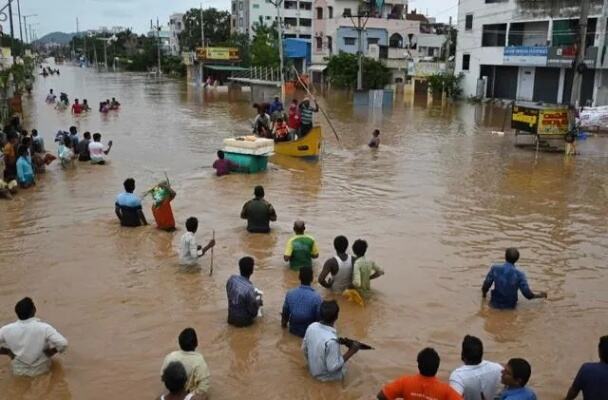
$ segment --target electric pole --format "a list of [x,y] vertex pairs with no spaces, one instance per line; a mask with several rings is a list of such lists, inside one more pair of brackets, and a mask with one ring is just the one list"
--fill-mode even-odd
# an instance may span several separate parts
[[[202,51],[205,55],[206,57],[205,41],[204,32],[204,15],[202,2],[200,6],[201,29],[201,45]],[[200,85],[202,86],[204,82],[204,57],[200,57],[202,58],[199,61],[199,73]]]
[[573,75],[570,104],[575,107],[579,102],[581,93],[583,74],[585,67],[585,57],[587,29],[587,23],[590,5],[590,0],[581,0],[580,11],[579,28],[577,49],[574,63],[573,64]]
[[369,18],[369,13],[365,13],[363,14],[359,11],[357,15],[353,16],[350,16],[352,24],[358,35],[358,63],[357,86],[357,90],[359,91],[363,90],[363,69],[362,65],[363,55],[363,32],[365,32],[365,28]]

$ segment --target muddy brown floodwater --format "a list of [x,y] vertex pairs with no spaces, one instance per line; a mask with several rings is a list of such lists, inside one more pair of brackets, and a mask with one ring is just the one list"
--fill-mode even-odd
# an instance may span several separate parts
[[[177,334],[188,325],[197,329],[201,350],[212,370],[212,399],[371,399],[388,379],[416,371],[415,355],[424,346],[435,346],[442,358],[439,375],[444,380],[459,363],[461,338],[468,333],[483,339],[487,359],[502,362],[519,355],[528,359],[534,368],[530,384],[543,400],[563,397],[581,362],[596,359],[598,337],[608,333],[607,220],[608,140],[594,136],[579,145],[582,155],[570,160],[555,154],[536,154],[513,148],[513,135],[490,135],[502,122],[501,110],[464,104],[431,106],[422,101],[401,100],[388,112],[355,111],[340,93],[323,100],[346,147],[339,148],[325,122],[325,154],[321,161],[313,164],[287,158],[276,159],[265,174],[215,177],[209,167],[225,137],[245,132],[252,112],[247,95],[203,94],[183,83],[128,74],[102,74],[63,65],[61,77],[38,78],[32,97],[25,98],[26,128],[37,128],[54,151],[54,132],[74,124],[82,131],[98,131],[115,143],[108,166],[78,165],[77,170],[64,171],[55,163],[34,189],[20,193],[14,200],[0,202],[0,324],[14,321],[13,304],[24,295],[34,297],[40,317],[57,327],[71,342],[67,353],[58,357],[51,374],[32,380],[11,378],[8,358],[0,358],[0,399],[150,399],[164,391],[158,374],[164,355],[177,347]],[[373,283],[373,299],[364,309],[341,300],[339,332],[372,344],[377,350],[358,353],[350,362],[344,383],[316,383],[308,376],[298,339],[281,330],[279,316],[285,291],[297,284],[297,275],[285,268],[281,255],[296,218],[303,218],[322,251],[315,272],[332,253],[332,239],[338,234],[369,240],[369,255],[386,269],[386,275]],[[113,203],[125,177],[135,177],[140,194],[167,172],[178,194],[173,204],[180,231],[163,233],[153,228],[121,229],[114,217]],[[490,263],[500,261],[508,245],[521,248],[520,266],[527,272],[532,288],[549,291],[548,301],[521,301],[516,312],[495,312],[481,302],[480,285]],[[238,270],[237,259],[244,255],[254,255],[257,265],[252,281],[265,292],[265,316],[249,329],[233,329],[226,324],[225,281]],[[203,272],[186,274],[177,267],[176,246],[188,216],[200,218],[199,241],[206,241],[216,230],[215,273],[208,277],[209,256],[202,259]],[[279,217],[271,235],[248,235],[238,214],[256,184],[262,184]],[[77,118],[46,105],[43,99],[50,88],[90,102],[95,111]],[[114,96],[124,104],[120,112],[102,116],[95,109],[101,100]],[[375,126],[382,130],[382,147],[373,152],[364,146]]]

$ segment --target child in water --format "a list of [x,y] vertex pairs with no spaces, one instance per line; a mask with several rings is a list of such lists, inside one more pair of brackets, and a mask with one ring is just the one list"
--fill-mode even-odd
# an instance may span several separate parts
[[377,128],[373,132],[373,136],[368,145],[371,148],[378,148],[380,144],[380,138],[379,140],[380,132]]
[[63,168],[67,168],[68,166],[73,165],[74,153],[71,148],[73,143],[70,137],[64,137],[63,142],[59,145],[58,154],[61,164]]
[[183,234],[180,240],[179,256],[180,260],[180,265],[185,266],[195,266],[198,262],[198,258],[202,257],[207,251],[215,246],[215,240],[211,240],[205,247],[198,245],[196,241],[195,234],[198,228],[198,219],[194,217],[189,217],[186,222],[186,226],[187,232]]

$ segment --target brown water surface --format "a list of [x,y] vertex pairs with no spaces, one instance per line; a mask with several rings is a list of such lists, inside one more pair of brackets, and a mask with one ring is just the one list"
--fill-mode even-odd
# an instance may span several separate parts
[[[444,380],[459,363],[461,338],[469,332],[483,339],[488,360],[503,362],[517,356],[528,358],[533,367],[532,386],[543,400],[561,398],[582,361],[595,360],[598,336],[608,333],[608,279],[606,274],[608,141],[595,137],[579,144],[582,155],[566,161],[562,155],[534,153],[513,148],[513,135],[497,136],[489,133],[502,125],[502,110],[464,104],[428,106],[425,100],[399,100],[390,111],[356,111],[341,93],[323,101],[346,145],[339,149],[325,121],[325,154],[318,164],[286,158],[276,159],[265,174],[215,177],[209,167],[223,138],[245,132],[252,112],[247,95],[203,94],[183,83],[128,74],[103,74],[65,66],[60,77],[38,78],[33,95],[25,100],[27,128],[38,128],[52,150],[54,132],[74,124],[82,131],[100,132],[115,144],[107,166],[78,165],[77,170],[64,171],[55,163],[36,187],[0,204],[0,325],[13,321],[13,304],[23,296],[33,296],[40,317],[56,326],[71,342],[67,354],[57,357],[52,374],[32,380],[11,378],[8,358],[0,358],[0,399],[150,399],[164,391],[158,374],[164,355],[177,347],[176,336],[187,326],[195,327],[212,375],[213,399],[270,398],[360,399],[373,397],[387,380],[416,371],[415,354],[425,346],[434,346],[442,356],[440,375]],[[297,276],[284,267],[282,252],[296,218],[307,220],[308,231],[319,240],[321,262],[332,255],[332,238],[338,234],[369,240],[369,256],[385,268],[386,276],[373,282],[373,298],[364,309],[341,300],[339,332],[372,344],[377,350],[356,354],[343,383],[321,384],[308,377],[298,340],[280,328],[280,314],[284,292],[297,284]],[[178,194],[173,204],[180,231],[163,233],[153,228],[121,229],[116,222],[112,205],[125,177],[135,177],[139,194],[162,178],[166,171]],[[490,263],[501,261],[506,246],[518,246],[532,288],[549,291],[548,301],[522,301],[516,312],[493,312],[481,300],[480,285]],[[258,266],[251,280],[265,292],[265,316],[249,329],[233,329],[226,324],[225,282],[237,269],[237,259],[245,254],[254,256]],[[185,219],[194,215],[200,219],[199,241],[208,240],[216,231],[215,274],[208,276],[209,256],[202,260],[202,272],[188,273],[177,268],[176,249]],[[248,235],[238,213],[256,184],[263,184],[280,217],[270,235]],[[76,118],[43,103],[49,88],[89,100],[94,112]],[[100,100],[114,96],[123,103],[121,111],[104,116],[95,110]],[[382,130],[382,147],[373,152],[364,146],[375,126]]]

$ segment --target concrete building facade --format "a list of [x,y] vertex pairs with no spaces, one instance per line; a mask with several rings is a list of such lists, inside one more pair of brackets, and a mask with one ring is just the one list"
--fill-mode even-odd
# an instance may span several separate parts
[[[576,52],[580,0],[540,0],[533,2],[522,0],[467,0],[460,2],[458,13],[458,35],[455,73],[463,73],[463,91],[465,96],[487,97],[520,100],[542,101],[550,103],[570,103],[573,71],[572,65]],[[591,8],[588,21],[588,33],[586,39],[586,53],[580,104],[608,105],[608,57],[604,57],[606,46],[608,5],[606,0],[591,0]]]
[[[253,38],[254,34],[254,26],[258,24],[271,25],[277,20],[277,8],[268,0],[233,0],[231,8],[231,27],[232,31],[237,33],[246,34]],[[285,38],[296,38],[306,40],[311,40],[312,24],[312,0],[284,0],[282,3],[281,16],[283,20],[283,33]]]
[[[443,34],[437,34],[425,16],[414,11],[408,12],[407,0],[389,0],[379,8],[372,2],[364,2],[363,5],[370,17],[365,20],[365,29],[362,33],[362,51],[365,56],[381,60],[392,72],[394,82],[405,81],[408,75],[408,65],[430,54],[432,59],[439,57],[447,37]],[[356,0],[315,0],[313,7],[313,22],[312,61],[313,80],[319,82],[323,71],[330,57],[341,52],[357,54],[359,47],[356,17],[349,17],[357,14],[360,2]]]
[[179,55],[181,49],[179,39],[179,35],[183,32],[184,28],[184,21],[183,23],[184,13],[175,13],[170,16],[169,21],[169,29],[170,33],[169,44],[169,50],[171,54],[176,56]]

